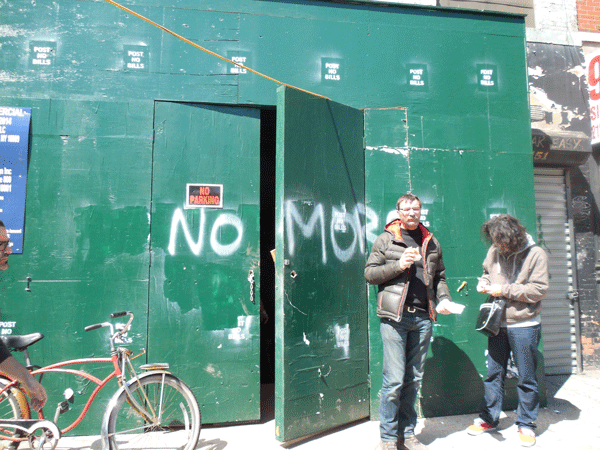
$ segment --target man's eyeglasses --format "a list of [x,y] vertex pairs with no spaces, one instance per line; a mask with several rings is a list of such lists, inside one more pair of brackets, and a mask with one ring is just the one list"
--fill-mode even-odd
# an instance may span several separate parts
[[417,208],[402,208],[398,210],[402,212],[404,213],[407,213],[411,211],[418,212],[422,209],[419,207],[415,207]]
[[9,245],[10,241],[0,241],[0,252],[5,252],[9,247]]

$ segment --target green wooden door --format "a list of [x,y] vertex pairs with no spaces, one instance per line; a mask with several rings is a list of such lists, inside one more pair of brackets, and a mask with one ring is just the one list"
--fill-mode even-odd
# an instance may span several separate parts
[[276,239],[276,437],[283,442],[311,434],[365,417],[369,415],[368,358],[366,287],[363,275],[365,260],[365,243],[363,227],[364,203],[363,112],[355,109],[282,86],[278,91],[277,114]]
[[[155,106],[155,134],[152,195],[150,290],[149,301],[148,360],[152,362],[169,362],[174,372],[190,385],[200,404],[204,422],[211,423],[260,419],[260,339],[258,282],[259,278],[259,186],[260,118],[258,109],[214,106],[158,101]],[[187,183],[222,185],[223,208],[184,208]]]

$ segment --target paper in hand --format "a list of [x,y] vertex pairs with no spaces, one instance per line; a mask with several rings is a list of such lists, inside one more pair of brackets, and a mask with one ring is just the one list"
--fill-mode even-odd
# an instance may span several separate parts
[[462,314],[463,311],[465,307],[465,305],[459,304],[449,300],[445,299],[444,299],[437,305],[436,309],[439,313],[441,309],[445,309],[451,313],[454,314]]

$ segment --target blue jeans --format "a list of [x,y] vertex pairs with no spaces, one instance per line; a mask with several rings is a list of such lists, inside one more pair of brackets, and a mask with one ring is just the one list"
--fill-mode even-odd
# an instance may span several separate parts
[[497,336],[488,338],[488,373],[484,383],[484,394],[485,406],[479,417],[493,427],[498,425],[502,406],[508,362],[511,349],[518,373],[517,395],[518,393],[517,425],[533,429],[536,427],[534,423],[538,416],[539,408],[539,394],[536,374],[537,368],[537,353],[541,335],[541,325],[511,328],[502,328]]
[[417,414],[415,408],[415,403],[423,375],[423,369],[432,334],[432,322],[426,312],[409,313],[405,311],[402,320],[398,323],[390,320],[382,319],[380,328],[383,342],[383,381],[380,393],[380,435],[382,441],[397,443],[399,431],[404,438],[413,437],[417,420]]

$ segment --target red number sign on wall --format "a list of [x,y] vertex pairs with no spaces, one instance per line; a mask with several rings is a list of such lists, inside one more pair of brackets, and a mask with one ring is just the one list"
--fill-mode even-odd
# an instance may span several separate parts
[[600,100],[600,55],[596,55],[589,63],[588,72],[588,81],[590,88],[590,98],[593,100]]

